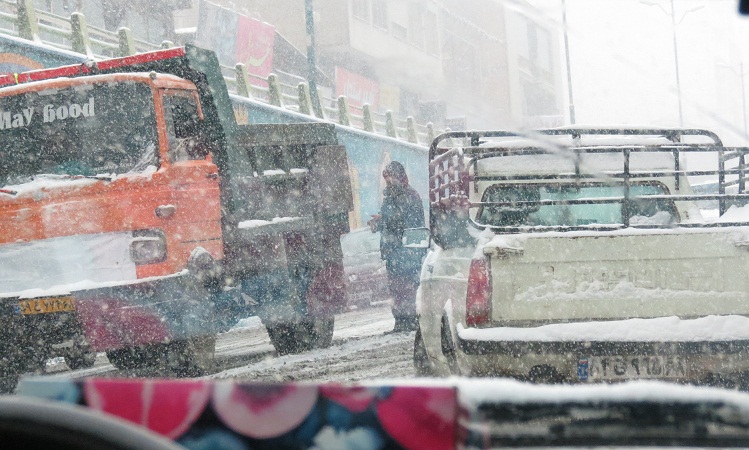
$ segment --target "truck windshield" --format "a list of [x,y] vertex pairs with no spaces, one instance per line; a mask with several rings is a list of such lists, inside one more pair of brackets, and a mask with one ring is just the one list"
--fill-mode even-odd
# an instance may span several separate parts
[[[545,205],[522,203],[511,205],[486,205],[477,212],[477,222],[492,226],[576,226],[598,224],[623,224],[622,211],[622,201],[613,203],[579,204],[568,205],[564,204]],[[568,184],[541,185],[516,184],[496,185],[487,188],[484,194],[483,202],[535,202],[543,200],[573,200],[624,197],[624,185],[589,183],[578,185],[569,182]],[[676,211],[672,201],[660,200],[632,201],[630,215],[630,223],[644,225],[666,225],[675,221]],[[630,197],[668,194],[667,186],[657,183],[630,184]]]
[[142,171],[150,165],[158,165],[156,147],[157,138],[155,116],[151,90],[148,85],[136,82],[87,84],[60,89],[51,89],[0,98],[0,186],[22,184],[30,181],[36,176],[47,174],[82,176],[108,175]]

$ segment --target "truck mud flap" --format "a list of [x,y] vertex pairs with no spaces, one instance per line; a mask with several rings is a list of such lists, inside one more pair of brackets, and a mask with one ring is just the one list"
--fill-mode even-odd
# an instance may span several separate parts
[[316,270],[309,285],[306,290],[306,299],[309,314],[318,317],[323,317],[342,312],[345,308],[347,303],[346,289],[343,265],[336,263],[332,263],[322,268]]

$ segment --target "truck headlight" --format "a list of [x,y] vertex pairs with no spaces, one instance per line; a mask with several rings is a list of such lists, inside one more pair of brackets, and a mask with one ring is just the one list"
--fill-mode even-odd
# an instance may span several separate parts
[[158,230],[139,230],[133,232],[133,239],[130,245],[130,256],[132,261],[137,265],[153,264],[165,261],[167,254],[166,242],[164,234]]

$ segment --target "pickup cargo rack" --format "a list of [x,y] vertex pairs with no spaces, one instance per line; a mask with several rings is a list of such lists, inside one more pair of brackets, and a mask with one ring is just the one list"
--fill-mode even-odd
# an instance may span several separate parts
[[[446,132],[436,137],[429,148],[429,198],[431,215],[458,210],[467,213],[469,208],[487,206],[509,207],[613,203],[622,203],[622,224],[612,224],[549,226],[502,226],[482,224],[469,220],[475,227],[496,229],[506,232],[559,231],[570,229],[614,230],[624,227],[653,228],[728,226],[747,223],[712,222],[702,223],[682,223],[663,225],[630,223],[631,202],[650,200],[687,201],[717,201],[720,217],[733,205],[749,204],[749,196],[746,192],[749,147],[725,147],[715,133],[704,129],[614,128],[559,128],[520,132],[498,131],[470,131]],[[470,185],[477,192],[476,181],[572,180],[578,184],[591,179],[601,180],[601,173],[585,173],[581,171],[581,163],[587,154],[622,154],[623,167],[620,172],[604,171],[605,177],[622,180],[624,196],[584,199],[477,202],[469,200]],[[477,171],[477,162],[483,159],[519,155],[542,155],[558,154],[574,163],[574,173],[527,175],[496,175],[482,174]],[[631,178],[661,178],[674,176],[676,192],[680,190],[680,177],[717,176],[717,193],[681,195],[630,195]],[[633,153],[667,153],[673,156],[673,170],[630,170],[630,158]],[[683,170],[683,156],[688,153],[711,153],[716,154],[717,170]],[[660,138],[656,144],[634,141],[638,138]],[[593,144],[583,143],[582,138],[591,137],[600,141]],[[728,193],[728,188],[734,187],[735,193]]]

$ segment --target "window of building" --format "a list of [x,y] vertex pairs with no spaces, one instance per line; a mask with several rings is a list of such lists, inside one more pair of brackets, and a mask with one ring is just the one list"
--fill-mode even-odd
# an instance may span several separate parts
[[424,13],[425,45],[425,49],[427,53],[434,55],[439,55],[438,29],[437,15],[430,11]]
[[407,28],[394,22],[391,25],[391,32],[393,37],[400,40],[406,41],[408,37],[408,32]]
[[532,65],[546,71],[550,71],[552,66],[551,43],[551,36],[548,30],[539,27],[531,21],[527,21],[525,37],[526,40],[520,48],[520,55],[526,57]]
[[535,61],[537,57],[538,43],[537,27],[531,22],[527,22],[526,32],[527,44],[527,56],[530,61]]
[[370,9],[369,0],[352,0],[352,13],[353,17],[363,20],[370,23]]
[[478,49],[475,44],[468,41],[462,37],[446,28],[444,34],[443,60],[446,64],[446,71],[450,73],[452,78],[463,80],[468,85],[475,89],[480,90],[482,81],[481,76],[481,67]]
[[547,87],[537,81],[528,79],[521,81],[522,89],[522,94],[524,99],[523,110],[524,115],[530,117],[545,116],[554,115],[557,111],[556,98],[553,92],[549,92]]
[[537,33],[537,44],[538,48],[537,55],[537,65],[542,69],[546,71],[551,71],[552,64],[551,57],[551,37],[549,31],[544,29],[539,29]]
[[409,39],[410,43],[420,49],[424,48],[424,25],[423,20],[425,11],[424,10],[423,5],[416,3],[409,4]]
[[388,23],[387,4],[386,0],[372,0],[372,16],[374,25],[380,28],[387,29],[388,27]]

